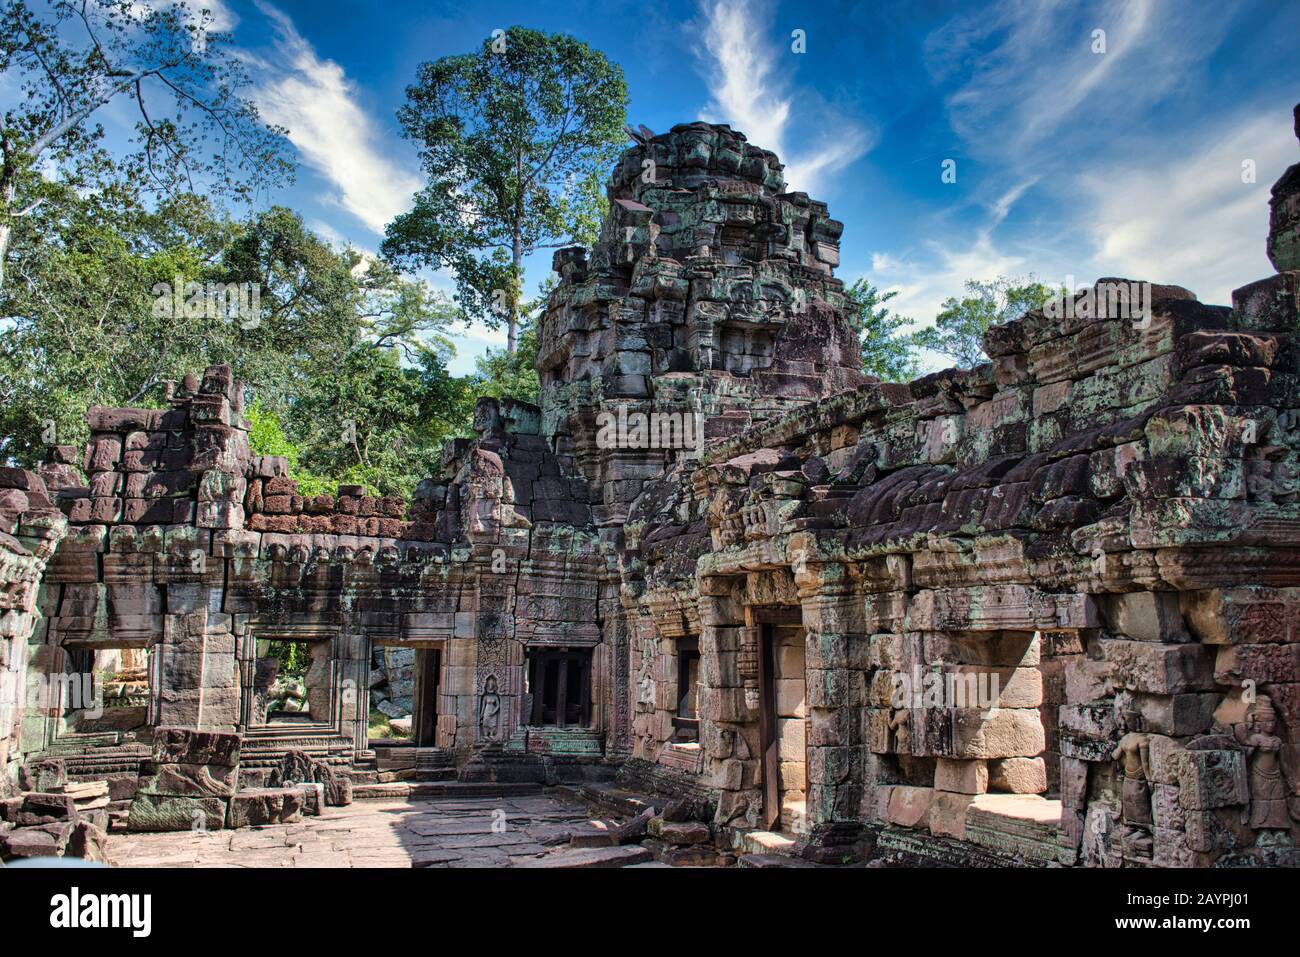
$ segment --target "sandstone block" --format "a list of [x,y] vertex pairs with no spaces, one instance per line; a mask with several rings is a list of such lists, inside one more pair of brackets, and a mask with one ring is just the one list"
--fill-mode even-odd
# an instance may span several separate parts
[[957,760],[946,758],[939,758],[936,763],[935,786],[936,790],[968,794],[980,794],[988,791],[990,780],[988,762],[981,760]]
[[885,818],[891,823],[905,827],[923,826],[929,817],[931,807],[936,793],[933,788],[898,786],[892,787]]
[[1040,757],[1015,757],[991,761],[989,765],[989,790],[1019,794],[1040,794],[1046,791],[1048,786],[1045,760]]
[[281,789],[250,789],[238,792],[229,802],[228,826],[232,828],[273,824],[295,823],[301,821],[305,797],[301,790],[294,787]]

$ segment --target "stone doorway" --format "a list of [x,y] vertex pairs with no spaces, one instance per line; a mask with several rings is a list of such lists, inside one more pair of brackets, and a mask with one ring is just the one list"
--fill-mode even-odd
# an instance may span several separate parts
[[762,823],[766,828],[794,834],[807,834],[809,829],[807,812],[806,691],[805,632],[801,624],[793,623],[790,618],[798,619],[798,608],[757,614],[760,624],[759,673],[760,699],[760,737],[762,752]]
[[375,642],[371,651],[372,674],[369,705],[368,746],[427,748],[436,748],[442,673],[443,651],[442,643]]

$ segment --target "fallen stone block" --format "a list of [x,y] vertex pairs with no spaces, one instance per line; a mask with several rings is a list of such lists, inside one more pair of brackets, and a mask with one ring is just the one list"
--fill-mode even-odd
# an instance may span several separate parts
[[239,763],[241,742],[241,736],[237,734],[199,731],[180,728],[159,728],[155,730],[153,760],[159,763],[237,767]]
[[184,796],[206,796],[229,797],[236,792],[237,768],[216,765],[176,764],[159,764],[154,767],[154,773],[141,778],[141,790],[152,794]]
[[19,827],[28,827],[60,822],[73,822],[79,818],[74,798],[65,794],[31,792],[24,795],[22,803],[13,822]]
[[138,794],[131,804],[127,820],[127,830],[143,832],[220,830],[224,828],[227,814],[227,799],[213,797],[190,797],[167,795]]
[[317,783],[302,783],[295,786],[297,790],[302,792],[304,801],[302,811],[303,815],[319,816],[326,805],[325,800],[325,789],[323,784]]
[[656,818],[650,821],[648,830],[651,836],[658,838],[667,844],[678,846],[705,843],[711,839],[712,835],[708,825],[697,821],[675,822],[667,822],[660,818]]
[[296,823],[301,821],[304,799],[303,793],[295,788],[276,789],[249,789],[238,793],[229,802],[228,826],[232,828],[278,824]]
[[65,822],[37,827],[22,827],[0,834],[0,859],[58,857],[63,856],[74,828],[73,824]]
[[515,866],[523,868],[551,868],[574,869],[601,868],[618,868],[653,860],[653,855],[650,850],[640,845],[625,845],[617,847],[573,849],[519,861]]

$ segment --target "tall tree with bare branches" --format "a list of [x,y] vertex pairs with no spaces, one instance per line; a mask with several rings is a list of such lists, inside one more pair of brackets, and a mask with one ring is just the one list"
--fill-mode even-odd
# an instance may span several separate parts
[[[17,103],[5,110],[0,125],[0,290],[16,219],[27,216],[43,201],[54,169],[66,182],[101,187],[106,179],[130,179],[163,193],[203,191],[246,198],[292,174],[283,129],[263,123],[253,102],[241,93],[249,84],[242,61],[231,52],[230,35],[217,30],[210,10],[187,4],[117,0],[0,0],[0,75],[18,91]],[[111,156],[104,146],[105,132],[98,119],[112,102],[128,101],[137,116],[127,155]]]

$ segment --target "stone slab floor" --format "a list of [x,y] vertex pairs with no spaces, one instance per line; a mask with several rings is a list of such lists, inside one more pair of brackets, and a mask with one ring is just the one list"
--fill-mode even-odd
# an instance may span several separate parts
[[443,800],[388,799],[359,801],[346,808],[328,808],[321,817],[305,817],[302,823],[232,831],[192,832],[153,834],[113,834],[107,853],[113,865],[125,867],[354,867],[476,867],[539,866],[539,855],[552,855],[568,847],[570,833],[588,827],[593,813],[584,803],[552,794],[526,796]]

